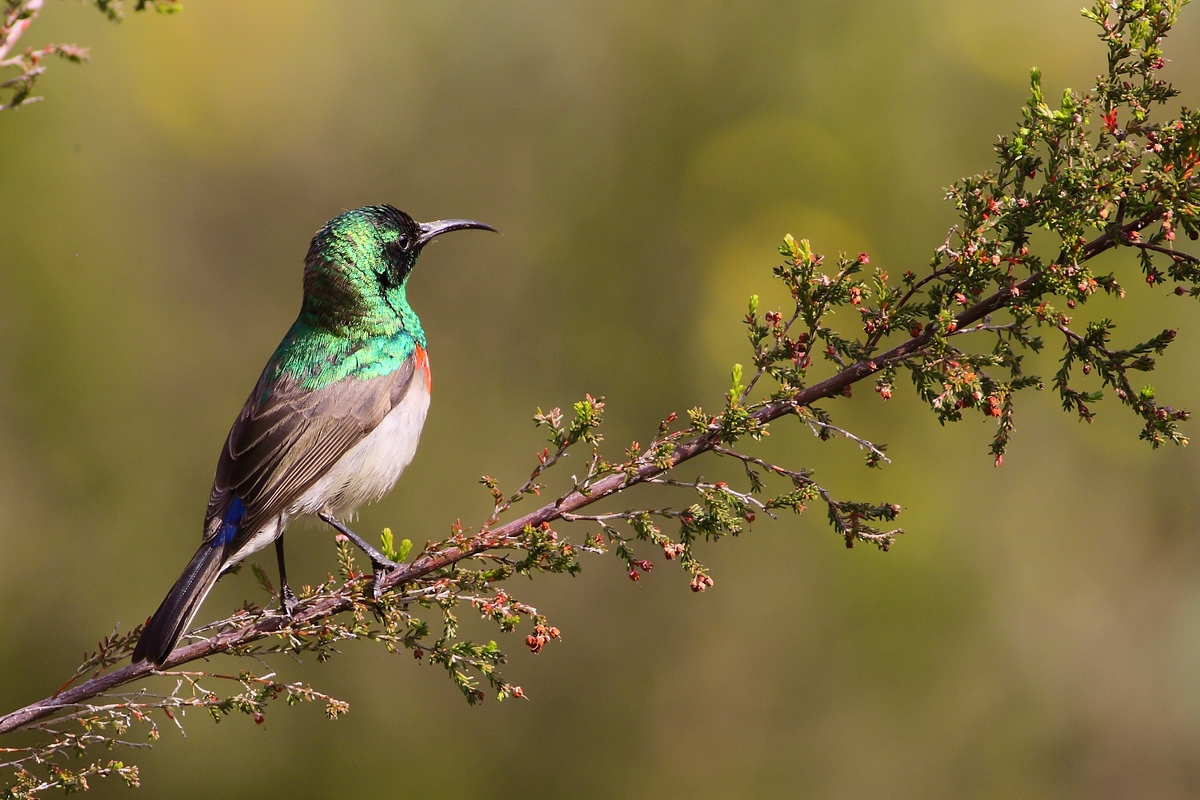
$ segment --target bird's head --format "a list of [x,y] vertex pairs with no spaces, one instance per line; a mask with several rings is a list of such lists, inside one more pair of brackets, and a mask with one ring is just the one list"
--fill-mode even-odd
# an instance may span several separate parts
[[408,277],[425,245],[441,234],[456,230],[471,229],[496,230],[485,223],[463,219],[448,219],[419,224],[407,214],[389,205],[361,207],[337,216],[320,229],[313,239],[306,259],[304,313],[316,321],[336,327],[372,322],[381,316],[387,318],[407,309],[405,287]]

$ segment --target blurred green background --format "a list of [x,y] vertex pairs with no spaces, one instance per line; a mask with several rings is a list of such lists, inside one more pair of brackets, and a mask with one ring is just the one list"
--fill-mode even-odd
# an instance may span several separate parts
[[[1104,56],[1075,0],[794,2],[230,2],[191,2],[178,17],[134,16],[117,27],[75,2],[49,3],[23,44],[73,40],[93,48],[89,66],[53,65],[39,88],[47,102],[0,117],[0,703],[6,711],[52,692],[115,621],[127,629],[152,611],[195,547],[217,452],[232,419],[299,304],[301,261],[313,231],[342,209],[388,201],[423,219],[463,215],[495,224],[504,236],[454,235],[429,248],[409,286],[430,339],[436,394],[418,460],[387,500],[361,514],[364,533],[390,525],[418,542],[443,535],[455,517],[477,525],[489,503],[476,478],[487,471],[513,486],[542,445],[528,420],[536,406],[566,405],[586,391],[607,396],[611,451],[649,435],[665,413],[718,403],[732,362],[747,360],[738,320],[752,291],[776,299],[770,276],[778,240],[788,231],[826,252],[865,250],[894,275],[924,265],[954,219],[941,188],[991,164],[991,143],[1017,121],[1030,65],[1043,68],[1049,96],[1089,85]],[[1062,414],[1050,392],[1024,397],[1014,448],[999,471],[985,452],[990,428],[978,419],[944,429],[901,388],[887,406],[866,387],[829,407],[859,434],[889,443],[894,465],[871,473],[854,448],[781,427],[760,452],[817,471],[839,496],[900,502],[907,533],[891,553],[845,549],[815,509],[703,550],[717,585],[694,596],[683,572],[663,567],[633,585],[612,557],[587,563],[584,574],[514,586],[565,632],[536,658],[510,635],[508,675],[530,699],[469,709],[439,670],[360,646],[330,663],[278,666],[352,703],[348,717],[328,723],[318,708],[274,708],[264,725],[191,716],[187,741],[170,729],[150,754],[133,754],[150,797],[711,798],[1194,797],[1200,790],[1200,466],[1195,448],[1152,452],[1110,398],[1090,427]],[[1081,314],[1119,313],[1124,341],[1172,325],[1182,333],[1152,380],[1167,403],[1200,408],[1200,309],[1143,285],[1127,254],[1109,256],[1131,296]],[[1200,104],[1200,8],[1193,8],[1168,42],[1169,78]],[[335,567],[329,534],[312,526],[288,537],[293,581],[314,583]],[[210,618],[262,593],[247,572],[223,581],[201,615]],[[94,797],[127,796],[122,786],[100,782]],[[1057,343],[1034,365],[1053,372]]]

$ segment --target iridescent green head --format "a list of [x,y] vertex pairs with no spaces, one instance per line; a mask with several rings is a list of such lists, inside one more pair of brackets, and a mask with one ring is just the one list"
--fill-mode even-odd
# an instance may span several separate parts
[[335,331],[352,330],[391,332],[404,317],[412,314],[405,295],[405,285],[423,247],[436,236],[449,231],[472,228],[495,230],[477,221],[455,219],[418,223],[405,213],[389,205],[362,207],[335,217],[317,232],[312,241],[306,260],[303,303],[301,317],[307,324]]

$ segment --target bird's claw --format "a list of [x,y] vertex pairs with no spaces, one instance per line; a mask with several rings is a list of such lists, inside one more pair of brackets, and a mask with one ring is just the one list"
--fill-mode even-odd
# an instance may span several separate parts
[[284,612],[289,619],[293,618],[295,610],[298,604],[298,600],[296,596],[289,586],[285,585],[281,592],[281,604]]
[[399,567],[400,565],[390,560],[380,561],[372,560],[373,576],[372,592],[374,600],[378,601],[383,593],[383,579],[388,574]]

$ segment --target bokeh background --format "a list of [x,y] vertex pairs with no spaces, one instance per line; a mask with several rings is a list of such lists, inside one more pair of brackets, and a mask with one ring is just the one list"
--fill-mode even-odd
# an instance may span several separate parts
[[[455,517],[476,525],[489,505],[476,477],[487,471],[512,485],[532,464],[534,408],[568,404],[586,391],[608,397],[610,447],[647,437],[665,413],[718,402],[732,362],[747,360],[738,321],[750,292],[777,299],[770,276],[778,240],[788,231],[826,252],[866,250],[894,275],[923,265],[954,219],[941,188],[991,164],[991,143],[1017,121],[1030,65],[1043,68],[1049,95],[1089,85],[1104,56],[1075,0],[863,0],[859,2],[536,2],[525,0],[210,2],[170,18],[135,15],[118,27],[78,3],[49,3],[24,44],[72,40],[93,48],[90,65],[54,64],[39,88],[48,100],[0,119],[0,706],[7,710],[52,692],[114,622],[127,628],[151,613],[195,547],[216,455],[232,419],[299,304],[301,261],[313,230],[342,209],[388,201],[422,219],[466,215],[495,224],[504,235],[455,234],[426,252],[409,290],[428,332],[437,392],[418,459],[395,492],[361,515],[364,533],[389,525],[417,541],[442,535]],[[694,596],[683,573],[664,566],[634,585],[613,558],[589,562],[580,578],[540,578],[522,590],[566,635],[535,658],[511,635],[509,675],[530,699],[469,709],[439,670],[362,646],[327,664],[279,665],[352,703],[348,717],[328,723],[317,708],[275,708],[264,723],[191,717],[186,740],[169,729],[153,752],[134,755],[150,797],[709,798],[1194,797],[1200,790],[1200,471],[1195,448],[1153,452],[1136,438],[1138,423],[1107,401],[1090,427],[1060,412],[1050,392],[1024,398],[1015,444],[1002,470],[992,467],[983,421],[941,428],[902,388],[886,406],[868,388],[829,407],[860,434],[889,443],[895,464],[876,474],[853,447],[780,428],[761,452],[814,469],[840,495],[901,503],[906,534],[891,553],[844,548],[816,510],[704,549],[717,585]],[[1141,284],[1128,255],[1113,257],[1130,297],[1082,314],[1119,313],[1125,340],[1173,325],[1182,333],[1152,380],[1169,403],[1200,407],[1200,309]],[[1168,44],[1169,77],[1200,103],[1200,8],[1190,9]],[[329,534],[312,527],[288,538],[294,581],[315,582],[334,566]],[[248,572],[224,581],[203,612],[211,617],[262,594]],[[123,786],[99,784],[94,797],[127,796]],[[1055,346],[1034,366],[1054,371]]]

